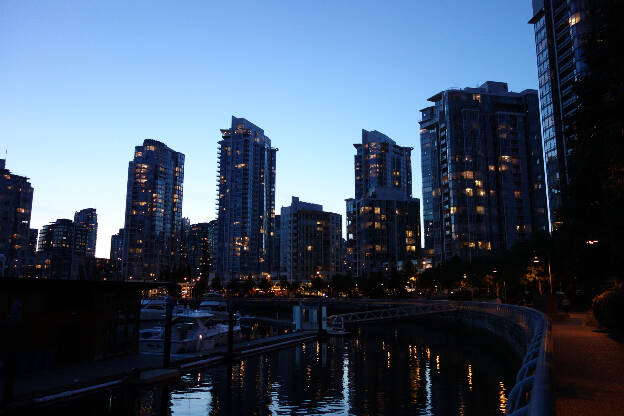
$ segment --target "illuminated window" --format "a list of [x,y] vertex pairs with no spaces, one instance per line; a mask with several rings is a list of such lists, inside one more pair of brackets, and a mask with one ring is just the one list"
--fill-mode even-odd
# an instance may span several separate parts
[[473,196],[473,189],[471,188],[466,188],[465,191],[466,195],[471,196]]
[[491,171],[495,171],[495,166],[493,165],[489,165],[489,170]]
[[522,195],[521,191],[516,190],[515,192],[514,190],[514,197],[517,198],[521,198],[522,196]]
[[309,245],[307,247],[307,251],[309,252],[313,250],[313,246]]
[[476,206],[476,212],[479,214],[484,214],[485,212],[485,210],[483,206]]
[[474,101],[479,101],[477,102],[481,103],[481,95],[479,94],[474,94],[473,93],[472,98]]
[[456,206],[452,206],[451,208],[450,206],[450,214],[455,214],[457,212],[457,208]]
[[374,209],[374,213],[378,215],[380,214],[380,207],[375,207]]
[[569,25],[572,26],[576,25],[581,19],[580,12],[577,12],[575,13],[569,17]]

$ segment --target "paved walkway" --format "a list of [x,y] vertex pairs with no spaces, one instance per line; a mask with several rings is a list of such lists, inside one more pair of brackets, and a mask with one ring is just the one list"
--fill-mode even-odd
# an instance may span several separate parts
[[587,314],[571,313],[568,319],[553,319],[552,326],[554,346],[554,364],[557,416],[576,415],[624,415],[624,343],[622,339],[617,340],[600,330],[595,324],[585,323]]

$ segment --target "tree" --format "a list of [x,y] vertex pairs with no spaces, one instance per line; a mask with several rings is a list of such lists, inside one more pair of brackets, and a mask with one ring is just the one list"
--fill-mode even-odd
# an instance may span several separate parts
[[311,286],[312,290],[316,292],[320,292],[325,291],[328,287],[328,285],[326,281],[322,278],[317,276],[313,278],[311,282]]
[[342,294],[346,295],[350,295],[353,291],[355,287],[355,282],[353,278],[350,274],[336,274],[332,276],[330,284],[333,296]]
[[243,290],[245,295],[250,295],[256,286],[255,280],[254,280],[252,275],[250,275],[244,280],[243,285]]
[[219,291],[223,289],[221,279],[219,276],[215,276],[210,283],[210,286],[212,290]]
[[270,281],[268,278],[264,277],[259,281],[258,288],[264,292],[265,293],[269,293],[270,290],[272,286]]
[[545,279],[546,275],[545,274],[545,269],[542,263],[537,263],[531,262],[527,268],[526,272],[524,276],[524,281],[528,284],[533,284],[537,283],[539,295],[543,295],[543,290],[542,283]]

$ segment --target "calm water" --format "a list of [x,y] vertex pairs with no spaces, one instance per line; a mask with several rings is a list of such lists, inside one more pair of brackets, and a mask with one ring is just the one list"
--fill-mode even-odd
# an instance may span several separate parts
[[269,415],[312,414],[361,415],[375,414],[444,415],[503,415],[507,396],[515,376],[516,366],[499,355],[492,353],[483,341],[470,340],[464,335],[455,335],[451,329],[439,330],[421,327],[409,322],[393,322],[386,325],[363,326],[347,337],[333,337],[322,343],[312,342],[234,362],[231,366],[221,365],[187,374],[174,383],[137,391],[115,391],[102,393],[90,398],[68,403],[54,410],[67,414],[82,413],[88,410],[88,414],[193,415]]

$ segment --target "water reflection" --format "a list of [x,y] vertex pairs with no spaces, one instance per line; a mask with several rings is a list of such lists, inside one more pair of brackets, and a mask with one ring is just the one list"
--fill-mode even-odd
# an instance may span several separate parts
[[[498,415],[506,403],[504,385],[512,382],[514,372],[477,345],[466,342],[447,332],[418,328],[402,322],[389,329],[377,326],[362,327],[357,338],[331,338],[324,343],[314,342],[268,354],[248,358],[233,366],[229,373],[225,366],[209,368],[202,372],[200,389],[194,376],[192,385],[183,378],[173,389],[171,396],[171,411],[174,415],[223,414],[245,415],[318,414],[410,414],[433,415],[459,414]],[[193,403],[198,402],[198,394],[204,396],[201,413]]]
[[264,415],[316,414],[359,415],[377,414],[398,415],[503,415],[507,400],[507,386],[513,385],[515,368],[487,351],[483,344],[470,341],[452,331],[419,327],[413,323],[403,322],[391,325],[365,326],[355,330],[353,336],[329,338],[326,342],[313,342],[186,374],[173,384],[153,386],[147,389],[125,388],[103,393],[56,407],[51,414],[73,414],[106,415],[129,414],[145,416],[186,415]]

